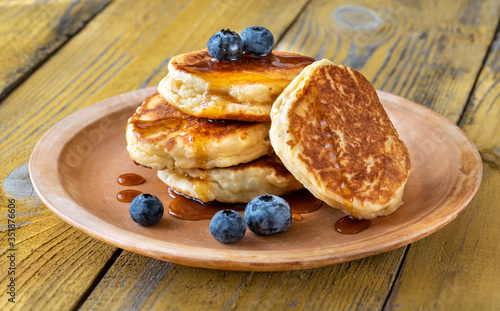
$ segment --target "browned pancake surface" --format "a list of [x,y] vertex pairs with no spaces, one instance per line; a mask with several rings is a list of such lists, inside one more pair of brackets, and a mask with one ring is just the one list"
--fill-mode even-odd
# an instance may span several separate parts
[[[393,139],[396,132],[380,102],[372,85],[357,71],[352,71],[353,76],[347,72],[347,68],[342,66],[322,67],[318,75],[313,75],[299,97],[290,110],[290,125],[289,130],[292,136],[302,138],[303,154],[299,156],[313,170],[319,173],[315,175],[332,190],[351,200],[355,198],[361,201],[368,201],[378,204],[386,204],[394,192],[395,186],[399,187],[408,177],[407,171],[410,167],[408,152],[402,141]],[[297,142],[290,139],[287,143],[292,146]],[[318,125],[304,120],[318,120]],[[300,111],[305,113],[299,116],[293,111]],[[329,75],[333,80],[325,79]]]
[[315,195],[332,206],[338,208],[355,217],[370,218],[391,213],[401,205],[401,196],[411,167],[409,154],[383,107],[372,84],[358,72],[344,66],[337,66],[327,60],[321,60],[305,69],[282,93],[273,106],[271,133],[271,142],[274,149],[285,165],[299,181]]
[[198,168],[207,169],[215,167],[225,167],[248,162],[268,153],[272,150],[269,139],[270,122],[246,122],[222,120],[212,120],[205,118],[199,118],[188,115],[178,110],[167,102],[161,94],[157,93],[145,100],[128,121],[126,137],[127,141],[127,148],[132,159],[139,164],[156,169],[171,169],[175,166],[183,168]]
[[[247,129],[253,127],[256,123],[225,120],[213,120],[206,118],[199,118],[188,115],[178,110],[169,104],[159,93],[156,93],[148,98],[141,107],[129,120],[129,124],[134,127],[134,132],[139,139],[144,142],[151,143],[170,137],[164,144],[170,150],[180,137],[186,143],[200,143],[204,140],[218,141],[227,136],[232,135],[236,132],[241,132],[240,137],[245,138]],[[181,133],[173,138],[171,134]]]

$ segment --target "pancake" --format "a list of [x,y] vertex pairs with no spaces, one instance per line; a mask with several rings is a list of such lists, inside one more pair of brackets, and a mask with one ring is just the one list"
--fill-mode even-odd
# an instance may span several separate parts
[[216,121],[189,116],[172,107],[160,94],[156,93],[145,100],[128,121],[126,133],[127,149],[132,160],[141,165],[155,169],[177,168],[201,168],[226,167],[254,160],[272,151],[268,135],[270,122],[260,122]]
[[331,206],[357,218],[370,219],[392,213],[401,205],[404,186],[408,178],[411,165],[407,148],[401,140],[383,107],[372,84],[358,72],[345,66],[338,66],[327,60],[321,60],[304,69],[283,92],[274,103],[271,115],[272,121],[270,136],[272,146],[290,172],[315,196]]
[[175,56],[171,59],[168,66],[169,74],[159,83],[158,90],[173,106],[187,114],[198,117],[217,119],[248,121],[270,121],[269,115],[273,102],[285,87],[308,65],[315,61],[311,58],[292,53],[273,51],[271,55],[264,57],[252,57],[244,54],[240,61],[220,61],[212,58],[205,49]]
[[217,168],[205,170],[199,169],[182,169],[176,168],[172,170],[162,170],[158,172],[158,176],[163,182],[176,191],[204,202],[217,201],[231,203],[246,203],[257,196],[264,194],[269,194],[280,195],[289,193],[303,188],[302,184],[297,181],[286,169],[276,155],[264,156],[251,162],[226,168]]

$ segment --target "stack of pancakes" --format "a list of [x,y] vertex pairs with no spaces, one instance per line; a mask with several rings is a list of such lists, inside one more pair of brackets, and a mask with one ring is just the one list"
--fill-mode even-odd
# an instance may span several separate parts
[[314,59],[295,54],[275,51],[267,57],[252,57],[243,55],[241,61],[231,62],[213,60],[206,49],[174,56],[168,64],[169,74],[159,83],[158,92],[145,100],[128,122],[126,135],[129,154],[136,163],[157,170],[159,178],[170,187],[181,193],[204,202],[215,201],[234,203],[247,202],[261,194],[283,195],[303,187],[283,165],[280,159],[274,154],[269,137],[271,107],[280,93],[307,65],[313,63]]
[[228,62],[213,60],[206,49],[173,57],[169,64],[169,74],[160,82],[157,93],[145,100],[128,122],[127,131],[128,152],[136,163],[158,170],[159,178],[176,191],[204,202],[215,200],[228,203],[247,202],[261,194],[281,195],[305,187],[316,197],[354,217],[368,219],[391,214],[402,204],[403,189],[408,179],[411,165],[408,151],[391,122],[370,82],[357,71],[327,60],[315,61],[311,58],[289,53],[274,51],[266,57],[252,57],[244,55],[241,61]]

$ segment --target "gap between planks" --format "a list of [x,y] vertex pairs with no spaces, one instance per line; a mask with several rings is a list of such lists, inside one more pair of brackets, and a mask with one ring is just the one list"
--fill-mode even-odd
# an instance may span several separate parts
[[[460,115],[458,119],[455,124],[459,127],[465,114],[468,108],[472,103],[472,97],[477,86],[478,81],[481,73],[485,66],[489,56],[491,52],[492,47],[496,40],[500,40],[500,17],[496,27],[495,33],[486,50],[486,52],[482,60],[481,65],[479,68],[473,84],[467,98],[466,102]],[[408,253],[411,246],[411,244],[407,245],[403,256],[397,270],[396,274],[391,285],[386,298],[382,306],[381,310],[386,310],[388,304],[392,294],[395,289],[395,286],[399,278],[405,262]]]
[[492,39],[489,44],[480,66],[473,84],[471,89],[468,95],[466,103],[464,106],[462,111],[456,123],[456,125],[460,127],[460,125],[465,114],[465,113],[471,104],[472,106],[472,97],[477,86],[481,73],[483,70],[490,54],[493,44],[497,41],[495,40],[500,40],[500,16],[496,27],[495,33]]
[[411,244],[409,244],[404,247],[406,248],[399,264],[397,268],[396,273],[393,279],[389,289],[387,293],[387,295],[382,305],[381,310],[385,310],[390,299],[392,295],[392,293],[399,278],[405,261],[408,253],[411,246]]
[[74,311],[79,310],[97,286],[117,260],[119,258],[123,251],[123,249],[118,248],[112,255],[108,260],[104,266],[94,280],[87,290],[86,290],[78,301],[73,309]]

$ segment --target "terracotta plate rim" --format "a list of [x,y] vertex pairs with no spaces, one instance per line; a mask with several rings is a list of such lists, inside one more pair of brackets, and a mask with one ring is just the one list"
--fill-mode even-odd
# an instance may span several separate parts
[[[56,161],[66,142],[81,130],[96,121],[88,119],[81,120],[80,115],[87,114],[104,115],[119,112],[124,103],[133,101],[138,107],[143,99],[156,91],[155,86],[115,96],[96,103],[76,112],[62,120],[53,127],[40,139],[31,156],[29,165],[30,177],[36,192],[47,207],[65,222],[91,236],[114,246],[155,258],[185,265],[206,268],[243,271],[278,271],[311,268],[348,261],[388,251],[414,242],[435,232],[456,218],[467,206],[478,191],[482,177],[482,161],[476,147],[460,128],[432,110],[411,101],[389,93],[377,91],[382,102],[397,103],[413,113],[425,114],[438,126],[446,127],[456,140],[460,140],[461,148],[465,148],[474,159],[472,170],[469,175],[472,186],[467,193],[463,193],[458,202],[450,208],[432,213],[431,217],[421,217],[397,234],[405,238],[394,239],[393,235],[377,236],[377,240],[366,245],[345,245],[340,249],[336,246],[288,251],[247,251],[231,244],[223,249],[213,249],[167,242],[141,235],[124,229],[107,222],[92,214],[72,198],[61,182]],[[108,232],[115,232],[111,236]],[[137,241],[141,241],[139,247]]]

